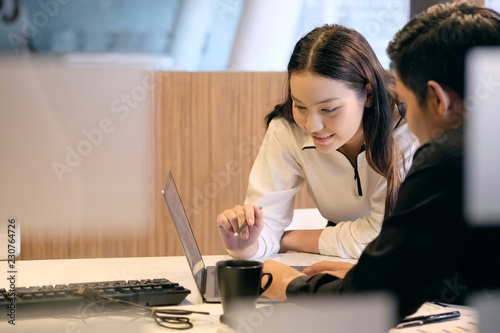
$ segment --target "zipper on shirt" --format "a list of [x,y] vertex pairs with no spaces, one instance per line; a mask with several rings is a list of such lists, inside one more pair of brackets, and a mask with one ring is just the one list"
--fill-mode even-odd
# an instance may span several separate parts
[[[358,196],[363,196],[361,183],[357,166],[357,158],[359,154],[365,151],[365,145],[363,145],[360,150],[356,156],[356,160],[354,165],[347,156],[339,150],[337,149],[338,152],[345,156],[353,168],[354,172],[354,179],[356,180],[357,184]],[[393,130],[397,129],[402,122],[405,116],[401,116],[394,127]],[[307,146],[302,148],[302,150],[311,149],[316,149],[316,147],[314,146]]]
[[[361,183],[358,171],[357,164],[357,158],[359,154],[365,151],[365,145],[363,145],[360,150],[356,156],[356,162],[354,165],[347,156],[339,150],[337,149],[338,152],[345,156],[353,168],[354,172],[354,179],[356,180],[357,184],[358,196],[363,196]],[[316,147],[314,146],[307,146],[302,148],[303,151],[307,149],[316,149]]]
[[356,156],[356,160],[354,165],[349,158],[343,153],[339,150],[337,149],[338,152],[345,156],[353,168],[354,172],[354,178],[357,183],[358,196],[363,196],[361,183],[358,171],[357,164],[357,158],[361,152],[365,151],[365,145],[363,145],[360,150]]

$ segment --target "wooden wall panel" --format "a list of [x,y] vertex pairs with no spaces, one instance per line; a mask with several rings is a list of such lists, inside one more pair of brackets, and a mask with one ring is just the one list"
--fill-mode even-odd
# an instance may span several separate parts
[[[83,235],[62,229],[56,233],[36,233],[23,232],[22,239],[21,259],[41,259],[183,255],[182,248],[161,193],[161,188],[168,170],[172,171],[200,248],[204,255],[225,253],[216,228],[216,216],[223,210],[243,202],[245,195],[250,170],[265,132],[264,117],[283,97],[286,74],[282,72],[157,72],[155,79],[159,84],[154,92],[154,107],[148,120],[151,131],[150,149],[151,171],[151,208],[149,226],[129,233],[119,230],[111,236],[98,230]],[[306,192],[302,191],[297,201],[296,208],[313,207]]]
[[[164,179],[168,169],[172,171],[192,225],[196,237],[203,254],[216,254],[225,253],[220,241],[215,221],[217,216],[222,210],[243,202],[248,182],[248,175],[265,133],[264,117],[283,97],[286,74],[279,72],[254,72],[242,73],[220,72],[218,73],[163,73],[161,109],[162,124],[158,148],[160,157],[158,179]],[[166,205],[160,203],[159,211],[160,221],[166,221],[166,232],[170,234],[175,233]],[[169,253],[181,254],[176,238],[172,236],[174,244],[168,248]],[[297,207],[311,207],[307,197],[303,192]],[[181,150],[171,146],[174,142]]]

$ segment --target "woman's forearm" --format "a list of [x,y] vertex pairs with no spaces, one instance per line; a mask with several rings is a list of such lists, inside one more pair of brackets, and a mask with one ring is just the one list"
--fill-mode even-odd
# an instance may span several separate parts
[[286,231],[283,235],[280,244],[280,252],[295,251],[313,253],[319,253],[319,239],[323,229],[317,230],[296,230]]

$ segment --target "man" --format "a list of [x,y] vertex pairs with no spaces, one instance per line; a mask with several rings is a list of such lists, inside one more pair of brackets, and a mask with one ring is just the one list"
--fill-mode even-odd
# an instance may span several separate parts
[[462,162],[464,106],[464,70],[466,53],[475,46],[500,45],[500,14],[488,9],[461,3],[434,6],[416,17],[398,32],[388,48],[388,53],[396,68],[396,94],[406,105],[409,128],[419,139],[421,146],[414,156],[413,165],[400,189],[398,199],[392,215],[385,219],[380,235],[366,248],[355,267],[346,263],[324,262],[313,265],[305,271],[306,275],[273,260],[267,260],[263,269],[273,274],[273,284],[263,295],[280,300],[292,300],[299,295],[318,295],[383,290],[391,293],[398,298],[400,317],[412,314],[424,301],[437,300],[448,303],[462,303],[469,291],[500,286],[500,244],[497,230],[482,230],[469,227],[462,216]]

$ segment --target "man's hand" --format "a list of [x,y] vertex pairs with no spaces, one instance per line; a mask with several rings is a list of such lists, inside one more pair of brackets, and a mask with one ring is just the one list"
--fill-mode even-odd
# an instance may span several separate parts
[[354,264],[343,262],[322,261],[314,264],[310,266],[303,270],[303,273],[311,276],[316,274],[325,273],[333,275],[343,279],[347,273],[354,265]]
[[273,277],[272,283],[268,289],[262,294],[271,299],[281,301],[287,301],[286,293],[286,289],[289,283],[294,279],[300,276],[306,275],[287,265],[268,259],[264,263],[263,271],[271,273]]

